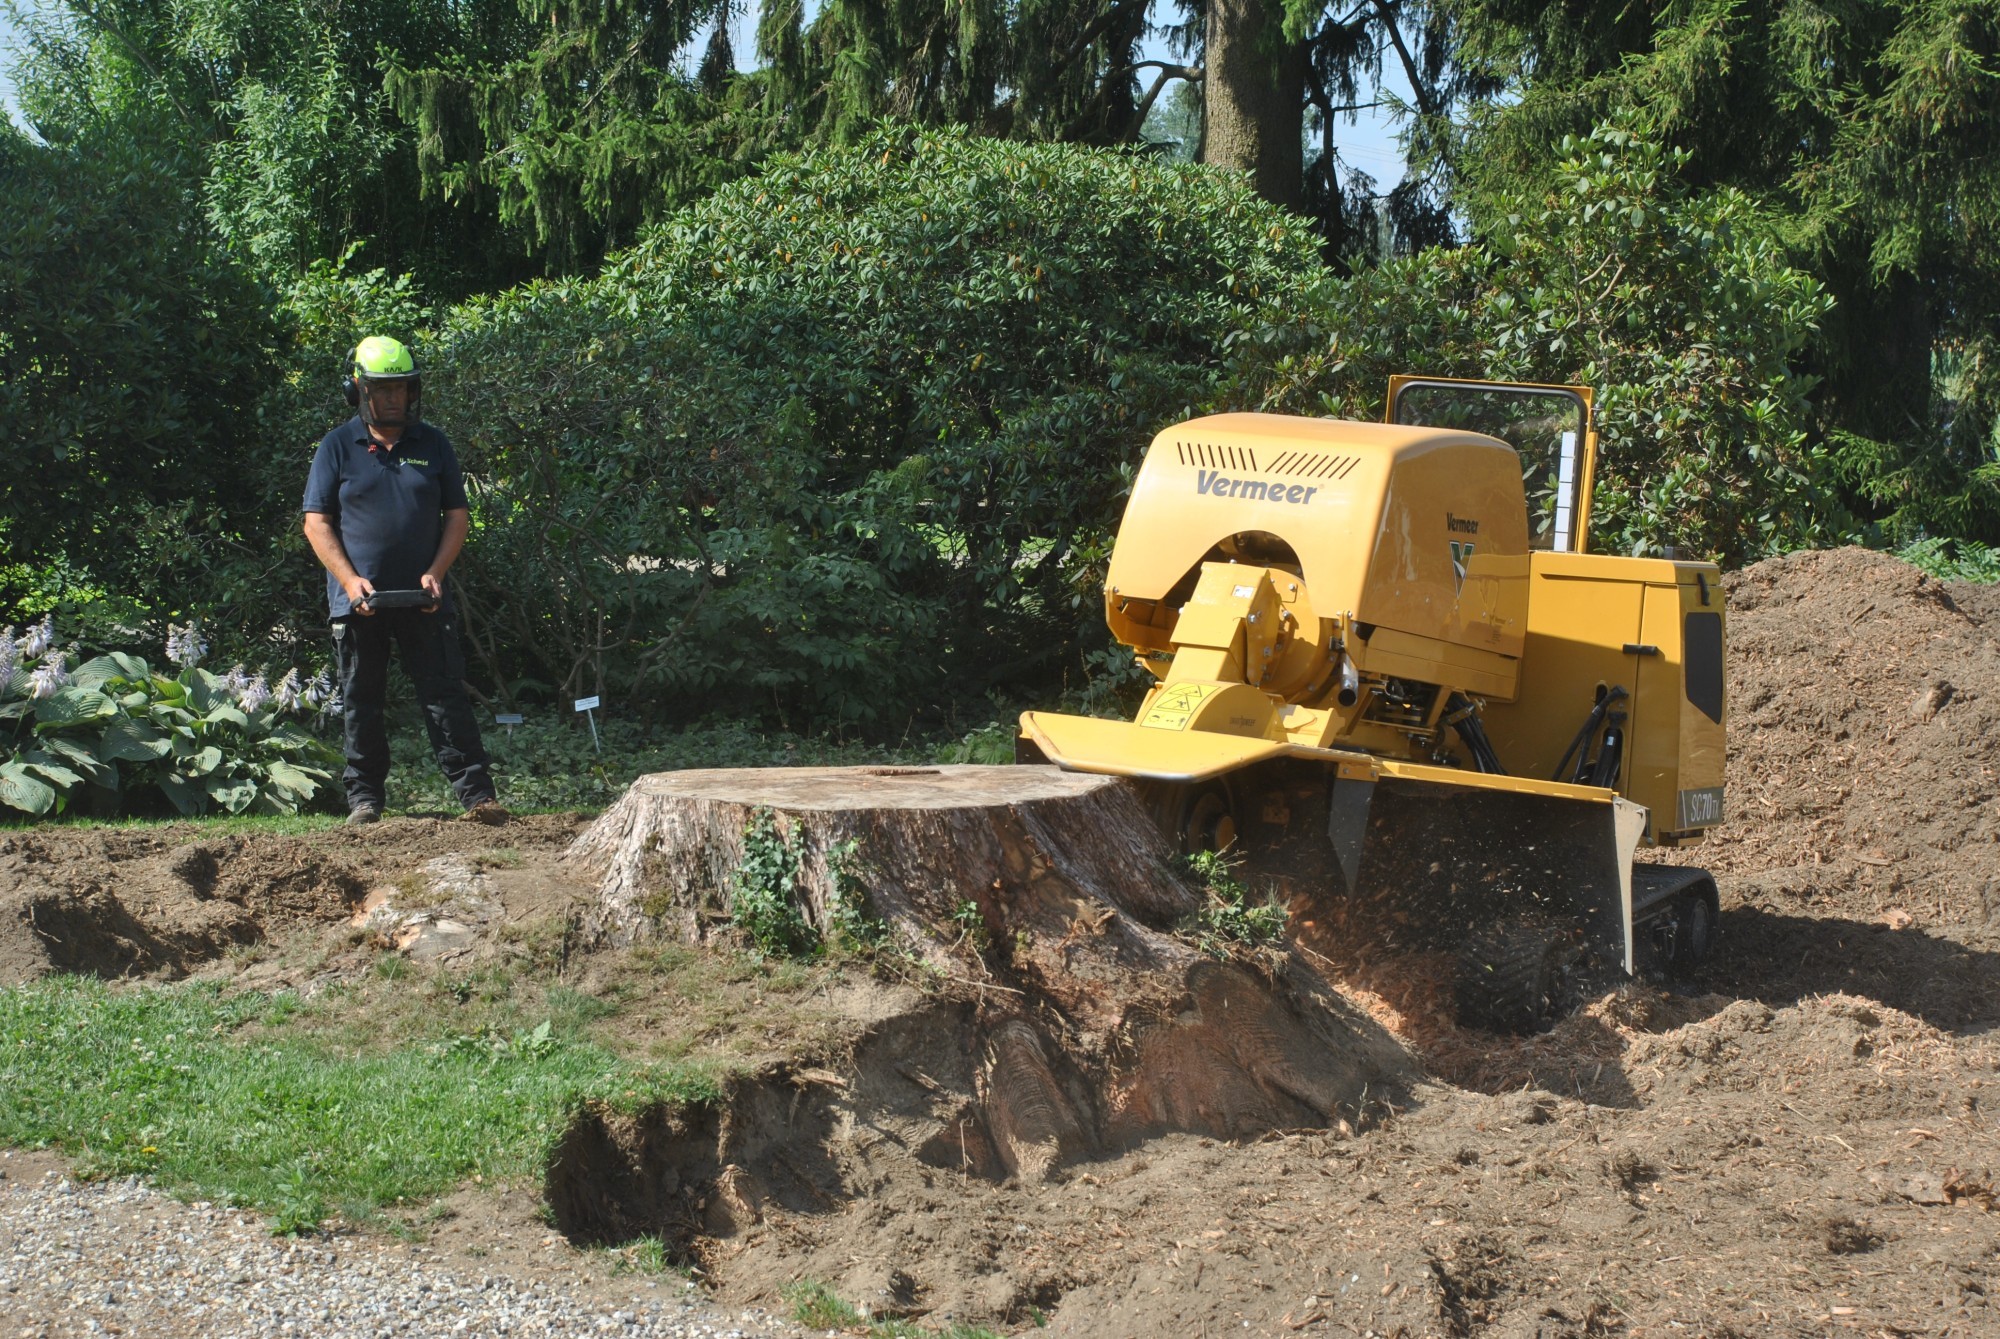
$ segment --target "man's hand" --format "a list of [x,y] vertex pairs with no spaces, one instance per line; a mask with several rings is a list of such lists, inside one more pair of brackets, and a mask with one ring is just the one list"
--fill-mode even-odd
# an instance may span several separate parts
[[375,611],[364,602],[365,598],[374,593],[374,587],[368,579],[357,574],[342,581],[342,585],[355,613],[365,616],[373,616]]
[[346,553],[333,524],[325,513],[307,511],[302,519],[304,532],[316,555],[344,591],[355,612],[369,617],[375,612],[361,601],[375,592],[371,581],[356,572]]
[[432,563],[420,580],[421,587],[430,595],[433,602],[425,611],[434,613],[442,607],[443,595],[442,581],[461,551],[469,530],[469,511],[459,506],[442,512],[442,528],[439,547]]

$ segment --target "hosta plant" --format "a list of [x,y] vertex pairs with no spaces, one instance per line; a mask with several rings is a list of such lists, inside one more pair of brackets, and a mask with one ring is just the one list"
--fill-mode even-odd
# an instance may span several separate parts
[[339,753],[307,731],[297,717],[325,700],[324,680],[303,686],[294,670],[275,687],[239,669],[222,676],[200,668],[202,641],[194,628],[172,630],[167,653],[178,672],[156,671],[140,656],[113,651],[71,667],[46,621],[20,638],[0,630],[0,779],[0,803],[36,819],[56,814],[87,797],[98,810],[151,807],[157,794],[182,813],[297,813],[331,784],[340,764]]

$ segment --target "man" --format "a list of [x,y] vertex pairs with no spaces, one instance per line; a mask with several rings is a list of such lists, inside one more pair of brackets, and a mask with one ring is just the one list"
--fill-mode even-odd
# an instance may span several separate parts
[[[390,759],[385,720],[388,668],[393,645],[417,692],[435,757],[470,819],[490,823],[505,822],[463,677],[454,606],[445,577],[464,544],[470,522],[462,475],[450,440],[420,418],[421,379],[408,347],[391,338],[370,335],[353,349],[345,381],[346,397],[358,415],[322,438],[311,468],[303,503],[305,533],[325,571],[343,713],[349,825],[365,825],[381,818]],[[391,607],[391,592],[419,592],[420,604]]]

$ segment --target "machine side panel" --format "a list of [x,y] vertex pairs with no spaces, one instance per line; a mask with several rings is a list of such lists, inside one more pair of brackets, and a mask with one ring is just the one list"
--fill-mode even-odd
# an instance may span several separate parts
[[[1639,643],[1643,617],[1644,573],[1616,566],[1637,561],[1538,551],[1532,558],[1527,635],[1517,695],[1512,702],[1490,701],[1484,713],[1485,726],[1501,762],[1512,775],[1549,779],[1594,704],[1598,685],[1623,686],[1632,697],[1622,709],[1634,714],[1642,698],[1638,658],[1626,649]],[[1632,754],[1628,747],[1625,766],[1630,769]],[[1672,564],[1659,564],[1671,574]]]
[[[1440,443],[1401,451],[1390,472],[1365,586],[1353,608],[1362,622],[1510,657],[1521,655],[1526,618],[1526,509],[1518,455],[1507,447],[1475,441]],[[1475,562],[1481,555],[1499,561]]]
[[1367,643],[1349,647],[1359,666],[1368,673],[1427,682],[1442,682],[1480,696],[1501,699],[1512,698],[1516,692],[1517,658],[1469,648],[1453,642],[1412,636],[1389,629],[1377,629]]
[[1656,841],[1659,833],[1676,828],[1676,800],[1681,761],[1682,718],[1689,709],[1682,694],[1685,655],[1679,617],[1682,600],[1681,586],[1645,585],[1641,634],[1634,640],[1651,651],[1635,661],[1642,705],[1634,712],[1628,736],[1627,796],[1647,808],[1654,819],[1649,833]]
[[1718,574],[1712,567],[1688,567],[1686,583],[1673,588],[1649,587],[1644,628],[1646,643],[1659,646],[1663,662],[1671,652],[1673,664],[1659,666],[1659,691],[1647,701],[1650,719],[1643,734],[1634,737],[1656,761],[1653,798],[1633,797],[1654,811],[1654,831],[1692,835],[1723,820],[1727,721],[1723,682],[1726,622]]

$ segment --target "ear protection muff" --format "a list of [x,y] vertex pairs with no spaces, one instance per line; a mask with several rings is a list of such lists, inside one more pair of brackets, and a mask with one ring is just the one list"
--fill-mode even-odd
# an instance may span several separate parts
[[358,408],[360,401],[360,390],[355,370],[358,360],[358,346],[350,351],[342,381],[342,390],[344,398],[350,408]]

